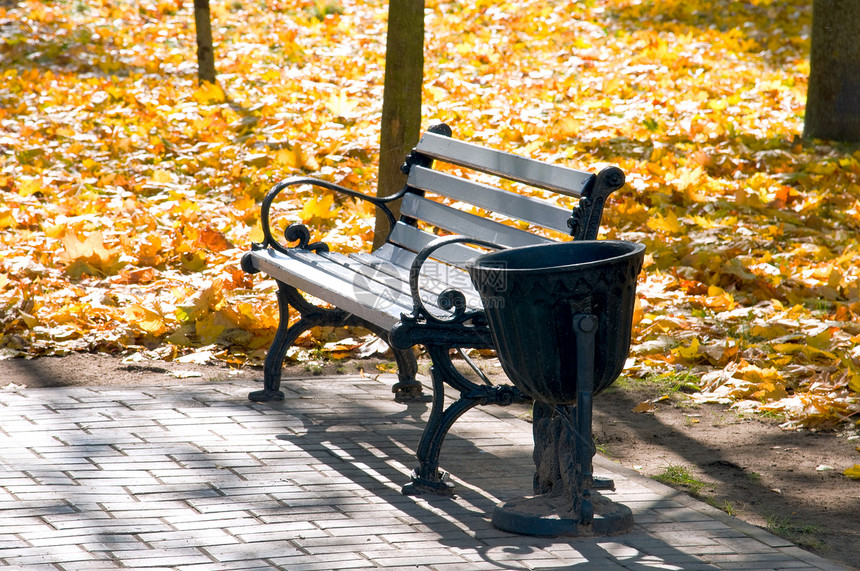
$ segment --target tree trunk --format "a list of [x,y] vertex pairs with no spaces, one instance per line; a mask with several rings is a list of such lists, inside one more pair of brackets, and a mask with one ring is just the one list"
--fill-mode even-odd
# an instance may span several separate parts
[[804,131],[804,139],[822,139],[846,142],[860,142],[860,39],[860,3],[856,0],[813,0],[812,40],[810,60],[810,72]]
[[194,13],[196,32],[198,71],[198,79],[200,83],[204,82],[216,83],[216,74],[214,62],[214,53],[211,26],[211,16],[209,4],[209,0],[194,0]]
[[[383,197],[396,193],[404,186],[406,178],[400,169],[406,155],[418,141],[421,124],[421,106],[423,77],[424,11],[424,0],[389,0],[384,88],[381,125],[379,169],[377,196]],[[388,222],[384,215],[377,213],[374,237],[374,249],[382,245],[390,229]]]

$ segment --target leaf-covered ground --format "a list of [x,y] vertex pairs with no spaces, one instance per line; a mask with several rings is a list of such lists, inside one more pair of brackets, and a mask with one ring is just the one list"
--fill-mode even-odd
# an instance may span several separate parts
[[[615,163],[628,173],[628,185],[613,197],[605,215],[604,237],[644,241],[649,251],[640,285],[641,301],[628,376],[668,376],[699,386],[695,397],[783,415],[792,426],[857,422],[860,406],[860,150],[800,140],[805,101],[811,9],[809,0],[591,0],[580,2],[545,0],[443,2],[427,0],[424,125],[447,121],[459,138],[582,168]],[[278,315],[271,282],[245,276],[237,266],[240,256],[259,235],[259,199],[277,179],[305,172],[372,193],[376,172],[387,2],[373,1],[239,0],[212,3],[219,86],[197,86],[192,2],[27,1],[0,4],[0,350],[3,358],[84,350],[145,351],[165,359],[214,357],[235,363],[258,362],[274,333]],[[366,206],[302,190],[287,199],[284,221],[309,221],[321,238],[342,251],[366,249],[372,237],[372,214]],[[305,343],[323,352],[348,350],[361,342],[316,330]]]

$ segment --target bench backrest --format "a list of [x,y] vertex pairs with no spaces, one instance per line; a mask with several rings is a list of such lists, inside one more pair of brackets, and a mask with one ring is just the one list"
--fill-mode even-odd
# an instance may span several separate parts
[[[546,190],[582,199],[592,194],[598,181],[597,175],[558,165],[554,165],[450,138],[446,133],[426,132],[407,161],[409,190],[401,203],[401,219],[391,231],[387,241],[416,253],[438,236],[416,227],[414,221],[419,220],[450,233],[488,240],[509,247],[523,246],[550,242],[552,239],[425,198],[425,192],[499,214],[506,218],[571,235],[571,211],[546,201],[470,180],[430,168],[434,160]],[[461,245],[453,245],[441,249],[434,257],[458,265],[478,255],[480,251]]]

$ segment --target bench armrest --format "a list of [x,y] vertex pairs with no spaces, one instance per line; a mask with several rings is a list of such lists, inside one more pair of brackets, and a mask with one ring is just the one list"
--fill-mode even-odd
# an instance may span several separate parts
[[485,240],[470,237],[454,235],[441,237],[432,241],[421,250],[412,263],[409,276],[411,293],[413,301],[413,313],[409,316],[403,316],[413,320],[423,316],[426,321],[441,324],[448,324],[463,323],[484,312],[480,310],[466,311],[466,298],[462,292],[453,288],[446,289],[438,296],[438,306],[446,310],[453,310],[453,315],[446,319],[442,319],[432,314],[425,306],[420,296],[419,285],[420,272],[423,265],[435,251],[445,246],[458,243],[465,243],[497,249],[504,249],[504,246]]
[[[303,185],[311,185],[346,195],[350,197],[367,201],[383,211],[388,220],[391,228],[396,222],[395,216],[387,205],[391,202],[401,199],[408,189],[404,187],[399,193],[385,197],[370,196],[330,182],[310,177],[293,177],[278,183],[267,193],[262,202],[261,211],[261,222],[264,239],[262,243],[253,245],[257,249],[270,247],[283,253],[289,251],[272,234],[270,222],[270,213],[272,204],[279,194],[289,187]],[[299,247],[306,249],[327,249],[327,245],[320,243],[308,245],[309,233],[302,224],[293,224],[287,229],[285,237],[287,241],[300,241]]]

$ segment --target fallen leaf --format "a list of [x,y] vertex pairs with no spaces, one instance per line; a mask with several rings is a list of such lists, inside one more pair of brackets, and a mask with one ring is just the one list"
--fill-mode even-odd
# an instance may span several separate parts
[[200,350],[175,358],[176,362],[184,363],[205,364],[211,361],[214,357],[213,351],[209,350]]
[[637,413],[647,413],[654,412],[657,408],[655,404],[651,401],[646,401],[642,402],[633,407],[632,412]]
[[203,377],[203,374],[199,372],[190,370],[175,370],[170,372],[171,376],[175,377],[180,379],[189,378]]
[[843,473],[846,476],[853,479],[860,479],[860,464],[855,464],[851,467],[846,469]]
[[59,255],[60,260],[67,262],[66,273],[74,279],[80,278],[83,274],[100,275],[112,275],[121,265],[119,261],[120,253],[113,249],[105,248],[103,233],[100,231],[90,233],[86,238],[81,239],[74,233],[66,233],[61,240],[64,249]]

